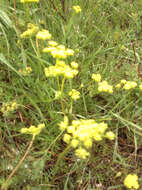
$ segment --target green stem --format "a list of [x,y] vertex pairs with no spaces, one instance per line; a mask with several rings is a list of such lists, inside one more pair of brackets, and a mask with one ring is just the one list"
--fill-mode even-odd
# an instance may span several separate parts
[[25,153],[19,162],[14,169],[10,174],[6,180],[6,185],[9,181],[13,176],[21,165],[30,151],[31,148],[33,144],[35,137],[33,134],[32,139],[33,140],[31,140],[27,149]]
[[54,184],[55,178],[55,176],[58,170],[59,166],[61,160],[63,160],[64,156],[68,153],[71,147],[70,144],[65,148],[65,149],[59,156],[55,165],[55,168],[53,176],[51,183],[51,185]]
[[59,92],[61,89],[59,79],[58,75],[57,78],[57,82]]
[[23,5],[25,10],[25,14],[26,20],[28,23],[30,21],[29,8],[29,3],[24,3],[24,5]]
[[71,97],[71,101],[70,110],[70,114],[72,114],[72,111],[73,101]]
[[62,81],[61,90],[62,93],[63,91],[65,79],[65,76]]

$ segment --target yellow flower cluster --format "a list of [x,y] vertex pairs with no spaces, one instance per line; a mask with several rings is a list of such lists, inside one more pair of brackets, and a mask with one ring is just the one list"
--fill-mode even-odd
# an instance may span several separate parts
[[124,180],[124,184],[127,188],[132,189],[133,188],[134,189],[138,189],[139,187],[138,180],[138,176],[135,174],[129,174],[129,176],[128,174]]
[[2,115],[7,115],[11,112],[15,111],[18,107],[18,103],[17,105],[16,101],[10,101],[12,102],[3,103],[0,111],[4,114]]
[[64,135],[63,139],[66,143],[71,145],[74,148],[76,148],[75,155],[76,153],[76,156],[82,159],[85,159],[90,155],[89,150],[92,146],[94,140],[96,141],[100,141],[104,138],[109,138],[107,139],[113,140],[115,137],[114,133],[110,131],[106,132],[107,127],[108,128],[107,124],[103,122],[99,123],[92,119],[86,120],[80,119],[82,120],[73,120],[71,125],[69,125],[68,118],[65,116],[63,121],[59,124],[59,126],[61,130],[65,130],[66,132]]
[[78,63],[74,62],[71,62],[70,64],[73,69],[78,69]]
[[19,70],[20,74],[23,74],[21,75],[25,76],[31,73],[32,72],[32,68],[30,67],[26,67],[25,69],[21,69]]
[[39,0],[20,0],[21,3],[30,3],[35,2],[39,2]]
[[99,82],[98,85],[98,91],[100,92],[104,92],[113,93],[113,86],[109,85],[107,81],[101,81],[103,82]]
[[66,65],[64,61],[60,60],[57,59],[56,61],[56,65],[54,66],[50,66],[47,68],[45,68],[45,73],[46,77],[51,77],[64,76],[66,78],[71,79],[69,78],[73,78],[78,74],[78,70],[76,69],[74,69],[68,65]]
[[119,82],[121,83],[119,83],[114,87],[118,88],[122,88],[121,87],[126,90],[129,90],[135,88],[137,85],[137,83],[133,81],[127,81],[124,79],[123,79]]
[[32,125],[33,126],[31,126],[28,128],[22,128],[20,132],[24,134],[30,134],[34,136],[38,135],[45,126],[45,124],[39,124],[37,127]]
[[80,13],[82,11],[79,5],[75,5],[77,6],[73,6],[73,10],[74,9],[76,13]]
[[56,42],[50,41],[49,43],[50,45],[42,50],[44,51],[42,52],[46,53],[50,53],[53,58],[60,59],[65,59],[69,56],[73,56],[74,55],[74,51],[71,49],[67,48],[66,49],[64,45],[57,45],[56,47]]
[[59,44],[55,41],[51,40],[52,41],[48,41],[48,45],[52,47],[53,46],[54,47],[58,45]]
[[91,77],[94,81],[99,82],[101,81],[101,75],[99,74],[92,74],[92,77]]
[[142,90],[142,84],[139,85],[140,90]]
[[70,95],[72,99],[76,101],[76,100],[80,98],[80,92],[74,89],[72,89],[69,93],[69,97]]
[[100,92],[104,92],[113,93],[113,86],[109,85],[107,81],[101,81],[101,75],[99,74],[92,74],[91,78],[98,83],[98,91]]
[[44,30],[39,31],[36,36],[37,39],[46,40],[47,40],[51,39],[52,35],[50,34],[48,30],[42,29]]
[[27,28],[27,30],[20,35],[20,38],[28,38],[33,36],[37,33],[39,29],[38,26],[34,25],[35,24],[28,23]]

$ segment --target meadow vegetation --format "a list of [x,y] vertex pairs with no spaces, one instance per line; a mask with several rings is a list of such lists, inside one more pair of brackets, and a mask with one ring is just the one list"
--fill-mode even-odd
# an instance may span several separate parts
[[40,0],[1,0],[0,5],[0,158],[0,190],[46,190],[50,189],[65,190],[111,190],[142,189],[142,150],[141,146],[142,142],[142,55],[141,47],[142,43],[142,0]]

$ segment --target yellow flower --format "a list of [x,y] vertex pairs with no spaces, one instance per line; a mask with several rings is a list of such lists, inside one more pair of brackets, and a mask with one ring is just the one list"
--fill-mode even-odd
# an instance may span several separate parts
[[72,89],[69,93],[69,97],[70,95],[72,99],[76,101],[76,100],[80,98],[80,92],[76,91],[78,90]]
[[68,119],[65,115],[64,120],[65,121],[63,121],[59,124],[60,130],[65,130],[67,128],[68,124]]
[[43,127],[44,129],[45,125],[46,124],[39,124],[37,127],[32,125],[28,128],[22,128],[20,132],[22,133],[29,134],[36,136],[38,134],[39,134]]
[[76,148],[78,146],[79,142],[77,139],[73,139],[71,142],[71,146],[74,148]]
[[115,136],[115,134],[111,131],[107,132],[106,131],[105,137],[109,139],[110,140],[114,140]]
[[77,6],[73,6],[73,10],[74,9],[76,13],[80,13],[82,11],[80,7],[81,6],[75,5]]
[[89,152],[88,152],[84,149],[81,147],[77,149],[76,149],[75,153],[77,157],[82,158],[80,159],[85,159],[90,155]]
[[47,47],[42,50],[44,53],[49,53],[56,50],[56,48],[54,47]]
[[69,56],[73,56],[74,55],[74,51],[71,49],[67,48],[66,50],[66,54]]
[[37,39],[46,40],[51,38],[52,36],[49,32],[48,30],[43,29],[43,30],[38,32],[36,36]]
[[96,82],[100,82],[101,80],[101,75],[99,74],[92,74],[92,79],[96,81]]
[[65,64],[65,62],[58,59],[56,59],[56,65],[54,66],[50,66],[47,68],[45,68],[45,73],[46,77],[50,77],[65,76],[63,77],[70,79],[68,78],[72,78],[74,77],[78,74],[78,70],[73,69],[69,66]]
[[129,174],[129,176],[128,174],[124,180],[124,185],[130,189],[133,188],[134,189],[138,189],[139,187],[138,180],[138,176],[135,174]]
[[139,89],[142,90],[142,83],[140,86],[139,84]]
[[97,134],[94,134],[94,140],[99,141],[103,140],[102,139],[102,137],[99,133],[95,133]]
[[[61,130],[65,130],[65,134],[63,138],[63,139],[67,144],[70,143],[70,144],[73,148],[77,148],[75,152],[76,156],[80,157],[78,158],[86,159],[89,155],[89,149],[91,148],[94,141],[101,141],[105,136],[106,138],[106,132],[105,132],[108,127],[106,123],[102,122],[100,123],[96,123],[96,121],[92,119],[86,120],[81,119],[79,120],[73,120],[71,124],[72,125],[69,125],[67,117],[64,117],[64,121],[59,124]],[[113,134],[109,132],[108,132],[107,136],[108,136],[110,140],[113,140]]]
[[51,51],[51,56],[52,54],[53,58],[62,59],[66,59],[67,57],[66,51],[61,49],[56,49],[53,51]]
[[20,132],[23,133],[27,133],[28,131],[28,129],[26,128],[22,128]]
[[71,136],[69,134],[65,134],[63,138],[63,141],[67,143],[68,145],[71,139]]
[[61,44],[56,47],[60,50],[64,50],[65,52],[65,46]]
[[35,2],[39,2],[39,0],[20,0],[21,3],[30,3]]
[[71,62],[70,64],[73,69],[77,69],[78,67],[78,63],[74,62]]
[[98,85],[98,91],[103,92],[113,93],[113,86],[109,85],[107,81],[101,81],[103,82],[99,82]]
[[123,88],[126,90],[128,90],[136,87],[137,85],[137,83],[132,81],[128,81],[124,84]]
[[27,30],[20,35],[20,38],[26,38],[34,36],[34,35],[38,32],[39,28],[33,24],[29,23],[27,26]]
[[121,84],[125,84],[127,81],[124,79],[123,78],[120,82]]
[[91,148],[92,146],[92,140],[90,139],[88,139],[84,141],[84,146],[87,148]]
[[75,126],[72,125],[67,127],[67,132],[71,134],[74,134],[75,130]]
[[121,84],[117,84],[115,87],[119,89],[120,87],[121,89]]
[[48,41],[48,43],[49,45],[54,47],[58,45],[58,43],[54,41]]
[[53,41],[49,41],[48,43],[50,46],[43,49],[43,52],[48,53],[50,53],[51,54],[53,58],[60,59],[65,59],[68,57],[66,56],[70,56],[74,55],[74,51],[73,50],[68,48],[66,49],[67,48],[63,45],[62,44],[58,45],[57,42]]
[[56,66],[66,67],[64,66],[66,66],[65,61],[64,61],[57,59],[56,60]]

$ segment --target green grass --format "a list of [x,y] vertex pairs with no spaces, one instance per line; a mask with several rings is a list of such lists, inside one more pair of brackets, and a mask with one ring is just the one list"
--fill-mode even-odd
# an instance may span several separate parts
[[[0,101],[1,107],[4,102],[16,100],[19,106],[16,111],[5,117],[0,111],[0,154],[1,158],[0,171],[0,184],[2,186],[7,178],[24,154],[31,139],[31,136],[20,133],[21,128],[41,123],[45,123],[46,127],[42,131],[35,139],[32,147],[27,157],[14,175],[9,181],[5,189],[10,190],[47,190],[49,189],[80,190],[126,189],[123,185],[123,181],[126,175],[130,173],[135,173],[140,177],[142,174],[141,156],[142,114],[142,92],[137,88],[130,91],[116,91],[112,94],[102,93],[96,93],[95,83],[91,83],[91,74],[96,73],[100,73],[103,79],[114,85],[118,83],[122,79],[133,81],[140,82],[142,77],[141,68],[142,53],[141,52],[141,20],[142,14],[141,7],[142,5],[141,0],[134,1],[130,0],[83,0],[65,1],[65,11],[63,11],[60,0],[49,1],[45,0],[35,3],[29,5],[29,12],[25,13],[25,6],[17,0],[15,10],[13,1],[1,1],[0,10]],[[77,159],[72,148],[64,157],[60,163],[59,170],[55,173],[55,164],[60,154],[64,151],[67,146],[62,139],[63,135],[59,129],[58,124],[63,118],[63,113],[59,100],[54,100],[55,92],[58,88],[55,78],[46,78],[44,68],[54,64],[56,62],[48,54],[44,54],[41,50],[39,55],[36,48],[35,38],[28,39],[24,39],[19,43],[20,36],[26,29],[28,23],[32,23],[38,25],[40,29],[48,29],[51,34],[53,39],[76,51],[75,55],[67,61],[76,61],[79,65],[79,74],[71,81],[69,80],[65,82],[65,91],[66,95],[63,100],[66,113],[70,108],[70,100],[67,96],[67,92],[73,88],[80,91],[81,97],[72,107],[72,115],[68,113],[69,118],[88,119],[94,119],[99,122],[105,121],[116,136],[114,141],[104,140],[98,143],[94,142],[91,159],[83,160]],[[30,75],[23,76],[19,73],[19,69],[24,69],[27,65],[31,67],[33,71]],[[72,5],[80,5],[82,12],[72,18]],[[47,43],[43,42],[40,46],[45,47]],[[117,177],[117,172],[121,172],[121,176]],[[54,184],[51,184],[54,175]],[[142,185],[140,180],[140,190]],[[85,86],[80,88],[81,84]]]

